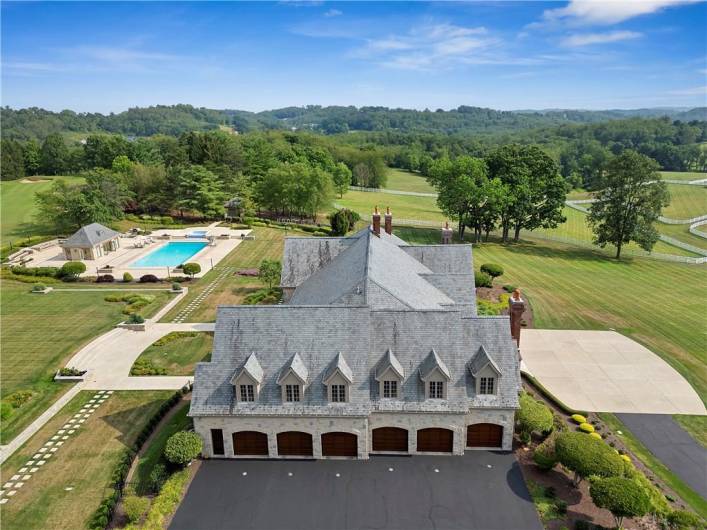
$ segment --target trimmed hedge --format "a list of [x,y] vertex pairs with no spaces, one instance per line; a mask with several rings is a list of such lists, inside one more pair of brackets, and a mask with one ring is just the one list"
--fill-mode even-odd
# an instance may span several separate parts
[[524,391],[520,396],[520,408],[516,414],[516,420],[521,437],[528,440],[533,433],[547,433],[553,430],[553,415],[551,410],[543,403],[535,399]]
[[640,517],[647,514],[650,509],[650,500],[644,490],[640,485],[629,479],[621,477],[612,477],[594,481],[590,487],[590,493],[592,500],[597,507],[608,509],[614,515],[618,527],[621,528],[624,517]]
[[578,424],[582,424],[587,423],[587,421],[586,417],[580,414],[573,414],[571,417],[573,421],[574,421]]
[[125,514],[129,522],[134,523],[140,520],[149,507],[149,499],[145,497],[140,497],[133,495],[131,495],[124,498],[122,503]]
[[575,473],[575,484],[593,475],[600,477],[609,477],[622,476],[624,472],[624,461],[610,447],[599,440],[579,432],[565,432],[558,434],[555,443],[555,451],[560,463]]
[[129,272],[124,272],[123,277],[123,282],[132,282],[134,278],[133,277]]
[[555,451],[555,441],[556,435],[552,434],[537,446],[533,455],[533,460],[540,469],[544,471],[549,471],[557,464],[558,460]]
[[494,278],[501,276],[504,272],[503,266],[493,263],[486,263],[481,265],[480,271],[485,273]]
[[150,274],[146,274],[146,275],[141,276],[139,280],[140,283],[156,283],[160,282],[159,278],[158,278],[154,275]]
[[109,274],[104,274],[106,275],[99,275],[96,279],[96,283],[111,283],[115,281],[115,277]]
[[594,426],[588,423],[584,422],[579,425],[579,430],[586,433],[594,433],[595,429]]
[[475,272],[475,287],[483,287],[492,288],[492,277],[488,274],[484,272]]
[[164,451],[164,455],[167,461],[173,464],[183,466],[189,463],[201,453],[203,445],[201,437],[196,432],[181,431],[174,434],[167,440]]

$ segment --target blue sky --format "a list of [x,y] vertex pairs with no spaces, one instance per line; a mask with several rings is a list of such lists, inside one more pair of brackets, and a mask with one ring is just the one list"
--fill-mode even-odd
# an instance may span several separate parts
[[2,2],[2,104],[16,108],[32,106],[95,112],[118,112],[132,106],[184,103],[214,108],[233,108],[258,111],[292,105],[377,105],[423,109],[450,108],[467,105],[506,109],[545,108],[632,108],[656,106],[702,106],[707,104],[707,3],[669,0],[589,1],[556,2],[495,2],[381,3],[327,2],[231,3]]

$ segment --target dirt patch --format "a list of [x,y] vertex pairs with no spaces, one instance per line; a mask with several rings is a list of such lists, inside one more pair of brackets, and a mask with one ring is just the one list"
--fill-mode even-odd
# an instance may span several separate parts
[[[509,295],[509,293],[503,289],[502,285],[495,285],[491,288],[483,287],[477,287],[476,292],[477,298],[490,301],[494,303],[500,302],[502,295]],[[525,305],[525,309],[522,315],[522,319],[521,326],[528,328],[534,328],[534,322],[532,308],[526,299]],[[508,315],[508,308],[506,305],[501,311],[501,315]]]

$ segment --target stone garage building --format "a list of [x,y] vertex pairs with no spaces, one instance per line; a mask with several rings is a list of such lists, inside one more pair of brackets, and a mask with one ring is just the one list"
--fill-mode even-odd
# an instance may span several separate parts
[[377,453],[417,454],[462,454],[467,448],[511,449],[514,418],[520,388],[519,357],[507,317],[479,317],[476,312],[471,245],[411,246],[392,234],[392,216],[386,215],[385,230],[381,231],[380,215],[374,214],[373,225],[347,238],[286,238],[281,282],[287,303],[276,306],[223,306],[218,309],[212,362],[197,364],[190,412],[197,432],[204,438],[204,456],[222,458],[351,457],[364,458]]
[[120,247],[119,233],[98,223],[92,223],[81,228],[71,236],[59,244],[63,248],[66,259],[70,261],[94,260],[116,250]]

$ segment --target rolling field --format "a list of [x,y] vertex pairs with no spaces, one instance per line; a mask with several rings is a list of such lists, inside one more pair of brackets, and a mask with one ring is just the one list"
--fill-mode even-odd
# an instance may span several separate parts
[[343,198],[334,200],[337,204],[355,211],[364,219],[368,219],[376,204],[382,212],[389,206],[394,216],[400,218],[439,222],[441,226],[446,218],[436,205],[436,199],[432,197],[427,197],[396,195],[378,192],[348,191]]
[[424,177],[419,174],[395,168],[389,168],[387,178],[386,189],[402,191],[429,193],[436,193],[435,189],[426,181]]
[[[132,446],[144,425],[154,414],[164,401],[172,395],[172,391],[116,391],[63,445],[56,453],[0,510],[3,528],[31,530],[72,530],[86,527],[89,520],[101,502],[112,490],[108,489],[114,468],[126,449]],[[63,424],[94,396],[94,392],[85,391],[80,393],[21,448],[3,464],[1,470],[4,477],[9,477],[17,473],[24,463],[61,428]]]
[[48,229],[35,221],[34,216],[36,212],[34,198],[35,192],[48,190],[51,186],[51,179],[57,178],[72,183],[79,183],[84,180],[80,177],[61,176],[63,177],[32,177],[44,180],[33,183],[25,183],[21,181],[5,181],[0,184],[0,236],[3,245],[15,240],[32,235],[43,235],[51,233]]
[[[691,383],[703,400],[707,400],[707,352],[704,347],[706,323],[704,308],[707,301],[707,266],[686,265],[638,258],[617,262],[593,251],[544,241],[506,245],[487,243],[474,246],[474,260],[476,268],[487,262],[502,264],[506,272],[497,282],[519,286],[526,295],[533,309],[536,327],[552,329],[614,329],[638,341],[662,357]],[[439,243],[439,231],[399,227],[395,232],[410,243]]]
[[707,178],[707,173],[695,172],[680,172],[662,171],[661,174],[664,179],[679,180],[683,180],[687,181],[704,179]]
[[673,219],[690,219],[707,213],[707,187],[688,185],[668,184],[668,189],[671,197],[670,204],[662,210],[662,216]]
[[[4,398],[16,391],[24,390],[32,392],[31,399],[15,410],[3,423],[0,440],[5,443],[11,439],[51,404],[59,395],[69,389],[71,385],[54,383],[52,379],[55,372],[81,347],[125,318],[121,311],[124,305],[104,302],[105,293],[98,291],[74,292],[54,292],[47,295],[30,294],[31,285],[4,280],[2,284],[2,296],[0,302],[0,340],[2,344],[2,363],[0,371],[0,382]],[[163,291],[155,293],[155,300],[141,313],[147,317],[167,301],[169,294]]]

